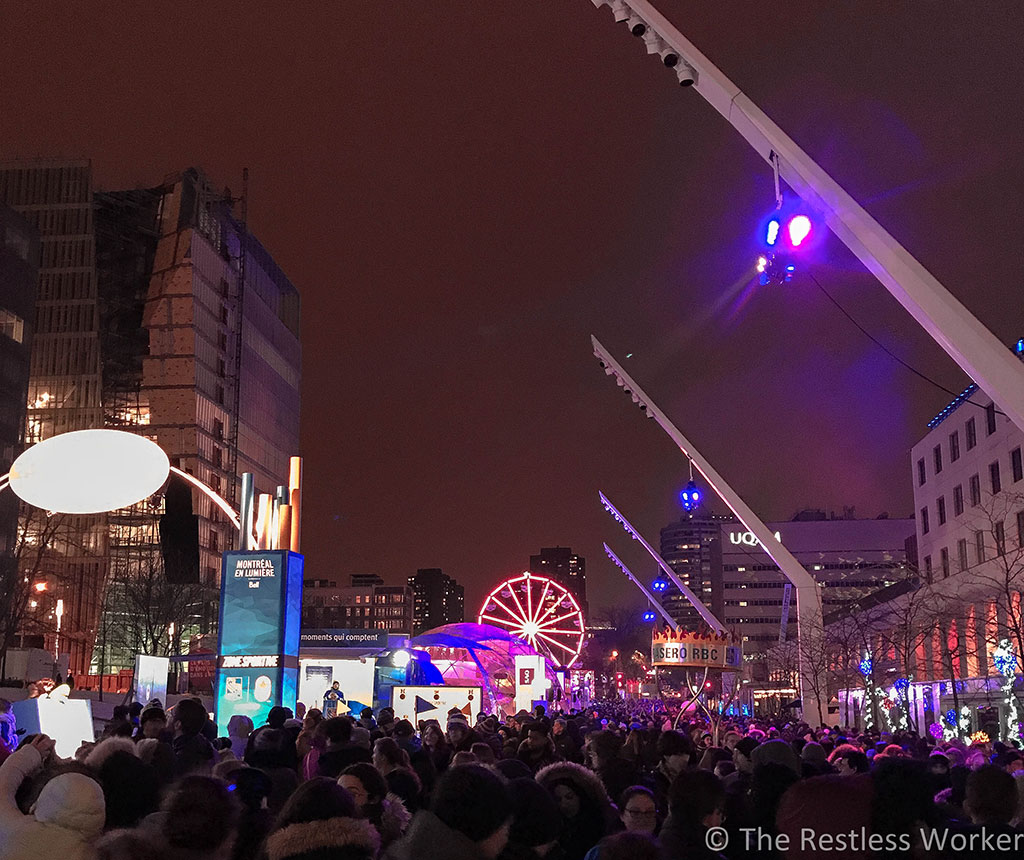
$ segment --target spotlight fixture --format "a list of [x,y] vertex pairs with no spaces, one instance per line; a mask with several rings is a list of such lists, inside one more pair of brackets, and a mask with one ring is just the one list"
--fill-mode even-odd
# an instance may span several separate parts
[[697,73],[685,60],[679,59],[676,65],[674,66],[679,84],[684,87],[688,87],[694,85],[697,80]]

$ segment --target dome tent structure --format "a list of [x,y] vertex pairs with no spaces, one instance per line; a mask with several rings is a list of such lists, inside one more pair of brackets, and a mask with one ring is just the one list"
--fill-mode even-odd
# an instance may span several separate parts
[[[446,625],[426,631],[410,640],[410,647],[427,651],[433,664],[439,669],[446,685],[479,684],[491,702],[493,711],[511,712],[515,696],[515,656],[538,656],[537,652],[525,641],[495,626],[465,622]],[[559,686],[554,664],[544,657],[545,675],[553,687]]]

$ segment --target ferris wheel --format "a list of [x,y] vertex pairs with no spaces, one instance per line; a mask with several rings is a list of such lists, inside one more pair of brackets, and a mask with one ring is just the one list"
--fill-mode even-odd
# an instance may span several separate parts
[[570,591],[552,579],[526,572],[520,576],[507,579],[491,592],[484,601],[478,616],[478,623],[498,626],[525,640],[538,652],[546,656],[557,666],[570,667],[580,656],[585,635],[584,619],[579,605]]

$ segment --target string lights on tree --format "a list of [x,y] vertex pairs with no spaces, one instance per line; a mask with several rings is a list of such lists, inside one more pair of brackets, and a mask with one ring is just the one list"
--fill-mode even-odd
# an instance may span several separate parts
[[1020,714],[1016,697],[1014,693],[1017,672],[1018,658],[1011,642],[1007,639],[1002,639],[993,654],[993,664],[996,670],[1003,678],[1001,689],[1006,707],[1006,739],[1017,739],[1021,738]]
[[865,653],[858,666],[860,672],[864,679],[865,688],[864,707],[865,711],[864,715],[866,728],[870,729],[874,728],[875,698],[876,689],[871,678],[873,666],[873,662],[870,654]]

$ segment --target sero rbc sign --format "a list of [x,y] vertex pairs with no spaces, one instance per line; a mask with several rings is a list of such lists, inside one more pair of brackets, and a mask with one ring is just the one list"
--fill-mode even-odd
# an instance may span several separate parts
[[721,669],[738,669],[742,663],[742,650],[731,637],[701,634],[694,632],[682,631],[678,633],[655,634],[652,643],[652,661],[655,666]]

